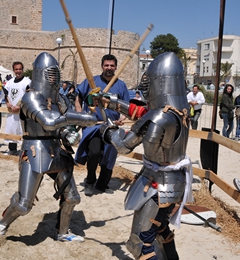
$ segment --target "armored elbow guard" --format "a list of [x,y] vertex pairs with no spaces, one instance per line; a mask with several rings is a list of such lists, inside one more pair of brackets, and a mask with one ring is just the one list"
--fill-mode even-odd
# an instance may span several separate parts
[[140,118],[145,114],[147,113],[147,109],[143,106],[137,106],[136,104],[130,103],[128,111],[128,114],[131,118],[133,120]]
[[102,124],[100,128],[100,133],[102,134],[102,138],[105,143],[109,144],[111,143],[111,139],[113,138],[111,138],[113,134],[118,128],[118,126],[114,125],[110,125],[110,126],[106,124]]
[[124,130],[125,129],[119,128],[118,130],[114,131],[114,132],[111,137],[111,142],[112,144],[120,154],[127,154],[131,152],[132,150],[132,148],[128,147],[127,143],[125,139],[126,134]]

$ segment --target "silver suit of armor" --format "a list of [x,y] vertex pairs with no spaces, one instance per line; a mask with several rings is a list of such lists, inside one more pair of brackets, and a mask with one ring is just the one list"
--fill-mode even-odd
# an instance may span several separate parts
[[30,87],[30,91],[25,94],[22,99],[21,112],[21,117],[24,121],[24,133],[22,146],[20,156],[20,164],[19,189],[13,196],[11,200],[10,205],[3,214],[3,218],[0,222],[0,234],[4,234],[6,230],[13,221],[20,216],[27,214],[32,208],[38,189],[43,178],[43,174],[47,174],[53,178],[57,187],[57,193],[53,196],[57,199],[61,198],[58,223],[56,227],[62,236],[68,232],[69,225],[74,206],[80,202],[80,197],[76,187],[73,175],[74,162],[71,154],[73,151],[70,146],[78,137],[78,133],[69,131],[67,126],[71,125],[82,126],[90,126],[95,124],[97,120],[94,116],[84,113],[79,113],[71,109],[70,104],[65,98],[58,95],[60,78],[60,73],[57,61],[52,55],[44,52],[37,57],[33,65],[33,70],[32,81]]
[[[168,226],[168,218],[175,204],[182,201],[184,194],[186,181],[185,168],[176,169],[165,171],[163,166],[167,167],[176,165],[184,159],[186,155],[186,149],[188,138],[189,126],[189,107],[185,93],[184,76],[182,64],[174,53],[163,53],[155,58],[151,63],[146,74],[149,80],[147,102],[148,112],[135,122],[127,134],[119,134],[119,130],[110,132],[105,134],[111,142],[120,153],[129,153],[138,145],[142,143],[144,151],[144,165],[137,179],[132,185],[129,190],[125,200],[125,208],[129,210],[135,210],[130,239],[127,244],[127,247],[137,260],[142,254],[148,256],[147,248],[154,242],[152,238],[156,239],[158,234],[159,230],[167,227],[163,233],[164,240],[167,236],[166,232],[170,233]],[[128,116],[129,104],[123,101],[110,98],[110,107],[121,108],[121,113]],[[179,259],[178,258],[175,248],[173,244],[173,258],[168,255],[169,259]],[[150,218],[155,220],[161,222],[158,227],[150,222]],[[162,258],[150,258],[153,259],[164,259]],[[157,233],[153,236],[151,232]]]

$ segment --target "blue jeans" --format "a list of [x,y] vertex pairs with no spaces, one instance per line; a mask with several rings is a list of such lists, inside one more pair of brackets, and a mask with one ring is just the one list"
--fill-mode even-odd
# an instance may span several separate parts
[[222,134],[223,136],[229,138],[229,136],[232,131],[234,126],[233,122],[233,118],[231,119],[230,120],[227,113],[221,113],[223,119],[223,123]]
[[201,112],[201,109],[197,110],[194,110],[194,116],[190,118],[191,122],[192,129],[197,130],[198,124],[198,120],[200,116]]
[[236,136],[234,137],[240,138],[240,117],[236,116]]

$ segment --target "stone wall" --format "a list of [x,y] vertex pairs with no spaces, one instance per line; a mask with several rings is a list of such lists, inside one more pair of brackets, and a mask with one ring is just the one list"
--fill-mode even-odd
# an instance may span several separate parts
[[[39,32],[42,28],[42,0],[4,0],[6,1],[1,1],[0,12],[0,28],[2,29],[21,30],[39,30]],[[17,23],[15,24],[12,23],[12,16],[16,16],[17,20]]]
[[[9,0],[1,2],[0,15],[0,24],[1,28],[0,41],[0,65],[12,70],[12,63],[17,60],[24,62],[25,69],[32,69],[32,64],[38,54],[44,51],[50,53],[58,59],[59,50],[56,41],[57,38],[62,37],[64,42],[60,46],[60,65],[62,65],[63,60],[67,57],[64,68],[62,71],[62,80],[73,80],[73,53],[75,54],[77,49],[70,30],[62,30],[54,32],[41,30],[42,24],[42,0]],[[109,52],[108,47],[110,38],[108,29],[84,28],[76,28],[77,35],[89,67],[93,75],[101,73],[101,57]],[[139,39],[139,35],[131,32],[121,31],[112,35],[112,48],[111,53],[117,57],[118,61],[118,69],[128,56]],[[124,80],[129,88],[136,86],[137,82],[138,56],[136,53],[118,77]],[[78,70],[77,83],[79,83],[86,78],[78,52],[75,56],[76,58]],[[17,24],[11,24],[11,16],[17,16]]]
[[[32,63],[38,54],[44,51],[51,53],[58,60],[58,46],[55,40],[59,37],[63,37],[63,44],[60,45],[60,65],[66,57],[69,56],[66,60],[64,69],[62,69],[62,80],[72,80],[73,68],[73,57],[71,51],[75,54],[77,49],[70,30],[63,30],[54,32],[46,31],[16,30],[3,29],[0,38],[0,65],[1,65],[11,70],[12,62],[18,60],[24,62],[25,69],[32,69]],[[101,73],[101,57],[108,53],[108,47],[109,31],[106,29],[83,28],[75,30],[89,67],[93,75]],[[118,34],[114,34],[112,38],[112,49],[111,53],[117,57],[119,69],[139,39],[139,35],[134,33],[123,31],[119,31]],[[136,53],[124,69],[119,78],[123,79],[127,84],[130,89],[135,86],[137,81],[138,57]],[[78,73],[77,82],[79,83],[86,77],[78,53],[75,55],[78,68]]]
[[[40,52],[49,52],[58,60],[59,49],[55,39],[62,37],[64,42],[60,45],[60,66],[66,57],[64,69],[62,69],[62,80],[73,80],[73,63],[74,59],[72,53],[76,54],[76,47],[70,30],[62,30],[54,32],[50,31],[42,31],[42,0],[9,0],[5,1],[1,1],[0,16],[0,26],[1,30],[0,39],[0,64],[8,69],[12,69],[12,65],[13,61],[23,61],[25,69],[32,69],[32,63]],[[109,29],[80,28],[75,30],[80,42],[85,57],[91,72],[93,75],[101,73],[101,60],[102,56],[108,53],[109,39]],[[131,32],[121,31],[112,35],[112,49],[111,53],[117,57],[118,61],[118,69],[128,56],[139,39],[139,35]],[[125,81],[129,88],[136,86],[138,73],[138,54],[135,54],[124,69],[119,78]],[[77,83],[79,83],[86,78],[78,52],[75,56],[76,58],[78,70]],[[11,16],[17,16],[17,24],[12,24]]]

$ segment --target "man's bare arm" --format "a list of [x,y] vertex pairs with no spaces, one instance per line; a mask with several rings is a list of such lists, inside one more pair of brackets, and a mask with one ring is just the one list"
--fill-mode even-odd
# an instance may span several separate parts
[[78,112],[82,112],[82,104],[81,106],[82,102],[82,101],[79,97],[78,95],[75,100],[75,110]]

